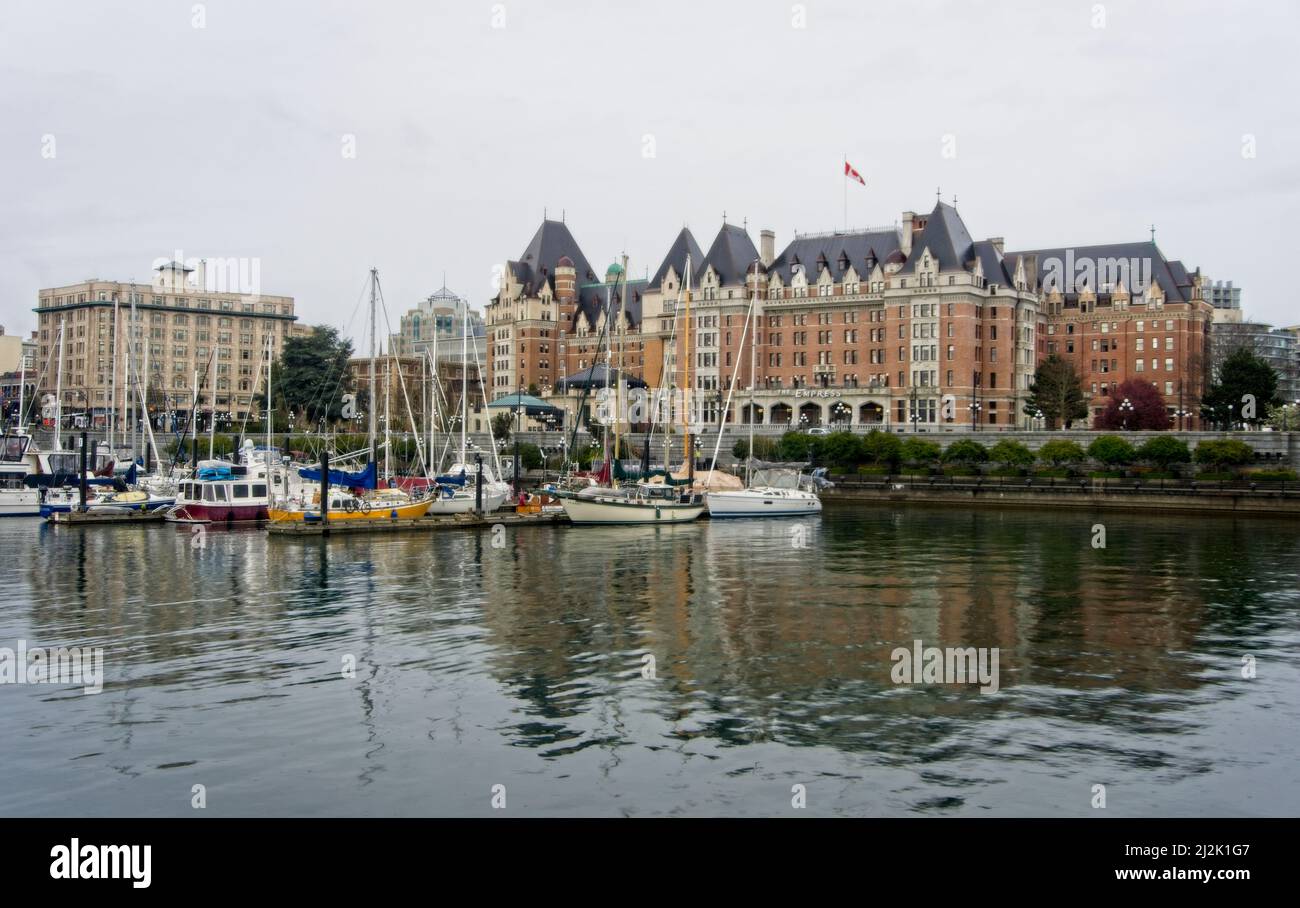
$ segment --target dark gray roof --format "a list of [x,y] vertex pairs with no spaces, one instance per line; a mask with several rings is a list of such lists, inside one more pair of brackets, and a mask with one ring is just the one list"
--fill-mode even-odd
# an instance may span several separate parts
[[983,240],[974,242],[972,260],[979,259],[985,280],[991,284],[997,284],[1014,289],[1014,283],[1015,263],[1007,260],[989,240]]
[[938,261],[940,271],[965,270],[974,259],[973,239],[954,207],[940,202],[927,218],[926,225],[920,234],[914,238],[912,246],[912,259],[927,249]]
[[747,270],[760,255],[745,230],[741,227],[724,223],[703,261],[698,263],[692,259],[692,287],[697,287],[707,267],[712,266],[719,279],[719,286],[743,283]]
[[[619,369],[610,369],[606,364],[598,363],[592,366],[561,378],[556,383],[557,390],[562,391],[585,387],[605,388],[617,383],[620,379]],[[622,379],[627,387],[636,388],[647,388],[646,382],[624,371]]]
[[679,278],[684,276],[686,255],[690,254],[693,273],[698,274],[706,258],[689,229],[683,228],[670,248],[658,270],[648,284],[654,288],[659,288],[665,278],[670,267],[674,269]]
[[804,266],[810,281],[816,281],[820,270],[819,261],[826,261],[834,280],[840,281],[849,264],[855,268],[859,276],[865,278],[869,273],[868,260],[873,259],[882,264],[893,253],[900,250],[898,231],[886,231],[841,233],[796,238],[776,257],[768,268],[768,274],[779,273],[783,282],[788,285],[793,277],[793,266],[800,263]]
[[[1063,269],[1070,260],[1069,253],[1073,253],[1073,261],[1077,262],[1086,257],[1096,263],[1109,259],[1137,260],[1145,275],[1145,261],[1151,262],[1151,279],[1158,284],[1168,300],[1185,302],[1191,299],[1191,282],[1189,277],[1184,285],[1178,280],[1177,273],[1186,274],[1186,269],[1178,262],[1168,262],[1153,241],[1053,248],[1018,251],[1008,255],[1022,257],[1033,257],[1033,268],[1027,262],[1027,275],[1036,285],[1033,289],[1042,289],[1046,261],[1053,258],[1059,260]],[[1072,291],[1064,294],[1066,299],[1073,299],[1078,295]],[[1134,280],[1130,279],[1128,289],[1133,290]]]
[[525,286],[526,296],[536,296],[545,282],[554,290],[553,277],[555,268],[561,257],[568,256],[574,263],[578,284],[600,278],[593,270],[564,222],[545,219],[519,259],[507,263],[517,280]]
[[[616,284],[594,283],[583,285],[578,288],[579,299],[570,328],[575,330],[579,319],[585,317],[589,325],[594,328],[598,321],[600,313],[607,304],[607,289],[611,307],[615,315],[620,304],[620,296],[624,291],[624,282],[620,279]],[[642,301],[648,282],[642,279],[629,281],[626,287],[629,293],[628,302],[625,310],[630,326],[635,327],[641,325],[642,309]]]

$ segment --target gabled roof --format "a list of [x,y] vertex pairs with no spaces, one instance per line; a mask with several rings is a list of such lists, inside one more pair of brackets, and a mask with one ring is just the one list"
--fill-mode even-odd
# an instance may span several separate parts
[[553,276],[560,259],[567,256],[575,265],[577,283],[598,279],[565,223],[548,219],[543,222],[518,260],[506,263],[518,281],[524,285],[528,296],[536,296],[544,283],[548,284],[554,289]]
[[702,267],[705,257],[698,244],[688,228],[683,228],[673,243],[656,273],[649,283],[652,288],[660,288],[671,266],[679,277],[683,277],[685,272],[685,262],[688,252],[691,258],[693,272],[697,275]]
[[807,270],[808,281],[815,282],[818,277],[817,261],[824,258],[835,282],[840,281],[847,268],[843,267],[845,259],[863,279],[869,274],[868,259],[872,255],[882,265],[893,253],[900,253],[900,240],[897,230],[841,233],[796,238],[775,258],[768,268],[767,274],[778,273],[787,286],[793,278],[793,265],[802,264]]
[[971,236],[955,208],[940,201],[931,213],[921,234],[913,239],[912,254],[913,259],[927,248],[937,260],[941,271],[964,270],[973,260],[973,241]]
[[712,266],[718,277],[720,285],[739,284],[744,283],[745,274],[754,261],[759,258],[759,253],[745,230],[741,227],[724,223],[703,261],[697,263],[692,258],[692,287],[697,287],[707,267]]
[[[598,324],[599,318],[607,303],[607,290],[612,313],[616,317],[620,302],[620,296],[624,291],[624,282],[620,279],[616,284],[594,283],[583,285],[578,288],[578,304],[573,317],[571,327],[576,329],[579,319],[585,317],[589,325],[593,327]],[[626,286],[629,294],[625,311],[630,327],[636,327],[641,324],[642,310],[642,301],[648,282],[642,279],[628,282]]]
[[[1038,285],[1034,289],[1042,289],[1046,261],[1055,258],[1060,262],[1063,270],[1071,259],[1076,262],[1088,257],[1096,265],[1107,259],[1131,261],[1137,260],[1141,268],[1145,269],[1144,261],[1151,260],[1151,278],[1161,289],[1168,301],[1185,302],[1191,300],[1191,282],[1189,277],[1184,285],[1178,280],[1178,273],[1186,275],[1186,268],[1179,262],[1168,262],[1153,241],[1053,248],[1018,251],[1008,255],[1020,257],[1036,257],[1031,279]],[[1067,299],[1073,299],[1078,295],[1071,286],[1063,295]],[[1133,291],[1134,280],[1130,279],[1127,290]]]

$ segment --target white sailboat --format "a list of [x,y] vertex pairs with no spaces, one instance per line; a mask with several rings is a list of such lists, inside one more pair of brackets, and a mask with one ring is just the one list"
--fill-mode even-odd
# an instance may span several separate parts
[[[624,373],[620,343],[620,359],[615,388],[615,411],[612,425],[614,442],[612,456],[606,460],[611,486],[593,486],[575,491],[555,491],[571,523],[577,524],[640,524],[683,523],[698,519],[705,510],[704,496],[690,488],[664,483],[639,482],[629,486],[617,487],[612,484],[617,480],[612,464],[621,462],[621,429]],[[690,259],[688,254],[686,261],[685,299],[686,327],[685,387],[690,387]],[[625,316],[628,290],[627,256],[623,256],[622,265],[623,288],[616,327],[621,332]],[[612,334],[606,354],[606,379],[615,374],[612,364]],[[688,423],[685,448],[688,465],[693,464]],[[606,328],[610,327],[612,307],[607,297]]]
[[[753,450],[757,352],[758,266],[757,262],[750,268],[754,278],[753,297],[744,330],[750,340],[749,433],[745,488],[711,491],[705,493],[710,518],[749,517],[778,517],[817,513],[822,510],[821,500],[813,489],[812,481],[800,475],[798,469],[772,468],[755,473]],[[715,464],[722,437],[721,425],[713,459]],[[724,413],[730,409],[730,393]],[[732,388],[736,385],[733,373]],[[739,357],[735,368],[738,373]]]

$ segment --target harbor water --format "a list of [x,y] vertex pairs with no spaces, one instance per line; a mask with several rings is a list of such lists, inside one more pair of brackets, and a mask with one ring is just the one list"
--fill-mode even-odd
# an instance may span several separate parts
[[[0,683],[1,815],[286,816],[920,816],[1247,816],[1300,814],[1300,522],[1104,514],[972,511],[837,504],[815,519],[706,521],[671,527],[527,527],[306,538],[269,538],[264,531],[178,526],[56,528],[31,519],[0,520],[0,646],[103,648],[102,692],[56,683]],[[898,683],[897,650],[918,647],[997,649],[997,690],[970,683]]]

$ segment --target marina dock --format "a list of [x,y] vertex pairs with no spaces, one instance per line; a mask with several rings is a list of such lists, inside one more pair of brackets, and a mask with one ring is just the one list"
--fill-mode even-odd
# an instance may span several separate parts
[[166,511],[158,510],[149,512],[137,511],[92,511],[82,512],[74,511],[57,512],[50,515],[49,522],[62,526],[144,525],[164,522]]
[[534,525],[549,525],[568,522],[564,514],[521,514],[505,512],[485,516],[463,515],[444,517],[425,517],[414,519],[339,521],[326,525],[319,521],[269,523],[266,528],[268,535],[292,537],[397,532],[421,532],[489,528],[498,524],[509,526]]

